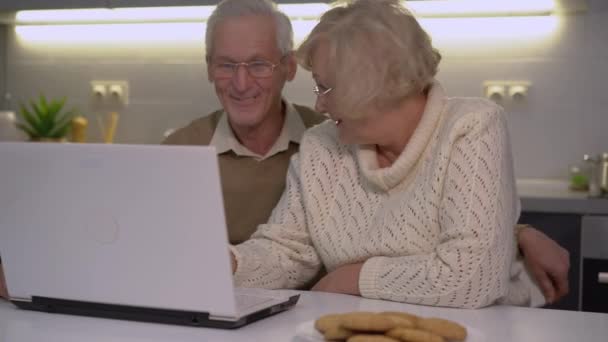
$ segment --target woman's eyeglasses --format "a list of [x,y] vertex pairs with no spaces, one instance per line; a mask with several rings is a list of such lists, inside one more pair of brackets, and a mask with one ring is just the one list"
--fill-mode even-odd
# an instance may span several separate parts
[[313,93],[317,95],[317,96],[321,96],[325,95],[329,93],[334,89],[332,88],[327,88],[321,85],[315,85],[313,88]]

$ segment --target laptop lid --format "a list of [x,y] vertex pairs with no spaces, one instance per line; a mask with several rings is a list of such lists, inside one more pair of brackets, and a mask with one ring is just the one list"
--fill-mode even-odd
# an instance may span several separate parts
[[9,292],[12,300],[27,300],[35,296],[116,305],[204,312],[219,316],[237,316],[217,158],[214,147],[136,145],[6,143],[0,143],[0,254],[3,260]]

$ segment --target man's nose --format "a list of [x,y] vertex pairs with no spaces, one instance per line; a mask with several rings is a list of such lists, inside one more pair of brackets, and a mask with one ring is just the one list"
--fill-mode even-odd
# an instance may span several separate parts
[[247,69],[247,66],[241,64],[236,66],[236,68],[234,72],[233,81],[235,88],[240,91],[244,91],[248,89],[253,80]]

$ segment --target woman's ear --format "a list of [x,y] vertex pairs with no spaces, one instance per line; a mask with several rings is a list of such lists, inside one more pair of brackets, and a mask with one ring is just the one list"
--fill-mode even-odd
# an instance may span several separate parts
[[286,77],[287,81],[291,81],[295,78],[297,71],[298,65],[296,57],[294,52],[291,52],[284,57],[284,61],[286,68],[287,72]]

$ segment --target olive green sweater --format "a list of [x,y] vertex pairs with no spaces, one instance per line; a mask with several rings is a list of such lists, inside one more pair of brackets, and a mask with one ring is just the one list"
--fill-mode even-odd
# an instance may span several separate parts
[[[253,158],[237,156],[232,150],[218,155],[226,218],[230,243],[237,244],[247,240],[260,224],[266,223],[272,210],[277,203],[284,190],[287,170],[291,156],[298,151],[299,144],[291,141],[288,149],[261,161],[257,161]],[[209,115],[195,120],[185,127],[178,130],[168,137],[162,144],[181,145],[209,145],[223,111],[219,110]],[[293,105],[307,128],[324,121],[325,117],[304,106]]]

